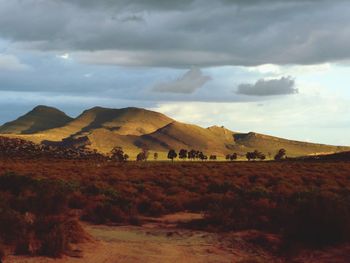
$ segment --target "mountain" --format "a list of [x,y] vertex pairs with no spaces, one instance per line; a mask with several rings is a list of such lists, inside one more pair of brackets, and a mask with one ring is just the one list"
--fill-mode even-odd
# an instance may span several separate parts
[[96,130],[102,129],[106,131],[110,131],[109,135],[133,135],[138,136],[155,131],[173,121],[172,119],[160,113],[143,109],[130,107],[131,108],[113,109],[98,107],[93,108],[85,111],[75,119],[65,125],[65,126],[54,129],[47,130],[42,133],[43,136],[57,141],[70,136],[78,137],[79,136],[88,135],[92,133]]
[[290,156],[313,155],[319,154],[339,152],[343,151],[350,150],[350,147],[339,146],[335,146],[320,144],[304,142],[297,141],[284,139],[280,138],[257,133],[251,132],[245,134],[240,133],[234,134],[234,139],[236,144],[243,148],[251,150],[257,149],[272,156],[280,149],[283,148],[287,150],[287,155]]
[[207,128],[207,129],[194,125],[181,123],[175,121],[167,125],[150,134],[141,136],[136,142],[136,145],[150,149],[154,149],[160,151],[166,151],[169,149],[196,149],[214,154],[219,154],[228,153],[230,148],[234,143],[233,136],[233,132],[223,129],[219,131],[220,128]]
[[61,127],[65,125],[73,119],[68,116],[63,112],[57,109],[52,107],[42,106],[37,106],[32,110],[24,115],[13,121],[6,123],[0,127],[0,134],[32,134],[53,128]]
[[[256,133],[242,133],[231,131],[223,127],[215,126],[205,128],[195,125],[178,122],[160,113],[139,108],[132,108],[112,109],[99,107],[95,107],[85,111],[75,119],[66,118],[65,123],[49,126],[48,121],[56,120],[53,115],[48,118],[35,118],[37,128],[13,129],[11,134],[5,136],[17,137],[39,143],[41,142],[68,145],[79,145],[84,144],[89,148],[95,149],[103,153],[109,153],[114,146],[122,147],[132,158],[144,147],[152,152],[156,151],[160,153],[161,158],[166,158],[166,154],[169,149],[194,149],[202,151],[208,154],[215,154],[222,157],[228,153],[236,152],[241,155],[256,149],[271,157],[281,148],[285,148],[289,157],[350,151],[350,147],[334,146],[294,141]],[[48,107],[40,106],[12,123],[18,122],[21,118],[25,120],[32,116],[37,116],[41,109],[53,109]],[[65,113],[60,112],[59,116]]]

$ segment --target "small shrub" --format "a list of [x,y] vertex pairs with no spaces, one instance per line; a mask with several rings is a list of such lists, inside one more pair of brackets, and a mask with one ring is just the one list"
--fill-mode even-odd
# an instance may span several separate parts
[[65,217],[59,216],[49,216],[51,217],[40,218],[36,224],[36,231],[37,235],[42,242],[42,245],[40,251],[42,255],[53,257],[59,257],[64,254],[70,251],[70,244],[80,242],[86,238],[86,234],[77,221]]

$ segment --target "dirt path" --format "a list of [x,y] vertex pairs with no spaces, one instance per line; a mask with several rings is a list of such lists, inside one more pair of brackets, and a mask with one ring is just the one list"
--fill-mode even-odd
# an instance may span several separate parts
[[235,255],[219,245],[218,236],[204,232],[199,232],[175,228],[177,223],[187,221],[201,216],[197,214],[179,213],[180,214],[171,215],[160,218],[149,218],[147,223],[140,227],[132,226],[97,226],[84,224],[84,228],[96,239],[96,241],[84,244],[79,247],[83,252],[82,257],[78,258],[69,257],[65,256],[60,259],[21,257],[8,257],[5,263],[9,262],[14,263],[42,263],[46,262],[65,263],[70,262],[75,263],[107,263],[130,262],[150,262],[155,263],[160,262],[164,263],[169,262],[199,262],[216,262],[220,263],[231,262],[237,262],[237,260],[242,259],[242,255]]

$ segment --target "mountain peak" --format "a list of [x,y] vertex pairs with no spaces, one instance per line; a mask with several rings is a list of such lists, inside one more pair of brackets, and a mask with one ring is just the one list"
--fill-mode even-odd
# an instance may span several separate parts
[[48,113],[46,114],[55,113],[59,113],[65,115],[66,115],[65,113],[54,107],[52,107],[44,105],[39,105],[35,107],[29,112],[27,114],[37,113],[38,114],[43,114]]
[[5,134],[31,134],[43,131],[49,129],[60,127],[66,124],[72,120],[72,118],[68,116],[63,112],[53,107],[42,105],[38,105],[30,111],[24,115],[13,121],[6,123],[0,127],[0,133]]

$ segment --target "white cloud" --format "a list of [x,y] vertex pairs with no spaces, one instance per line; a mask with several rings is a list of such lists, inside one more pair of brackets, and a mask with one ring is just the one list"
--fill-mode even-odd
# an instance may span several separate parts
[[69,60],[70,58],[70,57],[69,53],[65,53],[61,55],[57,55],[57,57],[65,60]]
[[320,73],[324,73],[330,71],[332,67],[332,64],[330,63],[322,63],[324,64],[306,65],[296,65],[288,67],[286,67],[286,71],[293,75],[298,74]]
[[286,75],[297,75],[301,74],[318,73],[323,73],[329,71],[332,67],[332,63],[321,63],[323,64],[307,65],[286,65],[282,66],[274,64],[265,64],[257,66],[251,67],[241,67],[245,70],[249,72],[257,73],[267,75],[279,76],[283,74]]
[[261,65],[253,67],[247,67],[246,69],[250,72],[255,72],[263,74],[275,74],[273,75],[281,74],[282,71],[280,66],[273,64],[265,64]]

